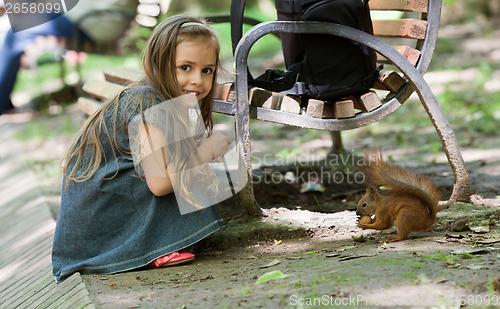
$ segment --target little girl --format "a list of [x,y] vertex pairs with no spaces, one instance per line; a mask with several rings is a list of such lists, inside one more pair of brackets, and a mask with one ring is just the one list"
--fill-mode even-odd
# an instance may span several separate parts
[[[145,78],[128,87],[113,99],[103,103],[103,107],[91,117],[83,127],[64,159],[64,175],[61,206],[58,216],[52,252],[53,272],[58,283],[75,272],[109,274],[147,266],[169,266],[193,260],[195,255],[183,250],[219,229],[223,225],[217,206],[211,207],[181,215],[173,191],[172,181],[167,172],[162,176],[144,174],[143,178],[135,168],[127,130],[131,119],[159,103],[184,95],[194,96],[198,102],[204,125],[209,134],[208,138],[201,139],[192,153],[196,158],[196,162],[206,163],[225,154],[232,139],[221,132],[212,133],[213,123],[211,117],[219,58],[219,45],[215,31],[202,20],[178,15],[167,19],[156,27],[144,51],[143,62]],[[149,125],[147,129],[150,140],[165,138],[168,128],[159,126]]]

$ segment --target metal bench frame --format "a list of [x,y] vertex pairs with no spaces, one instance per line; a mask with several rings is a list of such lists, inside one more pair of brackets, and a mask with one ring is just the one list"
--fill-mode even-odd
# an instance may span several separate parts
[[[448,202],[443,204],[443,207],[457,201],[470,201],[469,192],[470,188],[469,179],[456,137],[448,121],[430,87],[423,78],[423,74],[427,71],[435,48],[441,11],[442,0],[429,0],[427,16],[427,29],[419,60],[416,66],[412,65],[396,50],[380,39],[359,30],[337,24],[321,22],[307,22],[273,21],[260,23],[253,27],[243,35],[236,48],[235,55],[235,69],[237,73],[235,79],[236,103],[216,100],[214,104],[214,111],[235,116],[237,141],[237,149],[242,156],[245,164],[245,173],[252,179],[250,136],[250,118],[305,128],[332,131],[343,131],[363,127],[380,120],[393,112],[407,100],[414,90],[417,93],[422,104],[436,130],[441,142],[454,176],[453,192]],[[310,33],[327,34],[346,38],[358,42],[371,48],[386,58],[403,73],[407,81],[394,95],[384,100],[384,104],[376,110],[366,113],[359,113],[354,118],[340,119],[323,119],[308,117],[249,105],[248,98],[248,74],[247,59],[252,46],[264,35],[282,32],[293,33]],[[252,180],[240,193],[240,199],[249,215],[261,215],[262,211],[255,202]]]

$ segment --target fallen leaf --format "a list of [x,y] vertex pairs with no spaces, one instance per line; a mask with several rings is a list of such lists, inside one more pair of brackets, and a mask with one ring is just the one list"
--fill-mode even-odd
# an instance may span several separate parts
[[278,245],[282,243],[282,240],[278,240],[274,239],[273,245]]
[[301,187],[300,193],[313,192],[323,192],[325,191],[325,187],[319,183],[311,181],[309,181],[302,184]]
[[489,239],[479,240],[476,242],[479,244],[491,244],[495,243],[500,242],[500,238],[493,238]]
[[484,265],[470,265],[468,266],[465,267],[472,270],[477,270],[481,269],[485,267]]
[[474,194],[475,195],[471,195],[471,201],[476,205],[480,205],[492,207],[499,207],[500,205],[500,199],[497,198],[493,199],[486,199],[481,197],[480,195]]
[[344,261],[354,259],[366,257],[371,257],[377,255],[375,254],[365,254],[363,255],[350,256],[344,257],[339,259],[339,261]]
[[448,238],[455,238],[459,239],[464,238],[464,236],[459,234],[446,234],[445,236]]
[[469,227],[470,229],[471,230],[476,233],[488,233],[490,230],[489,226],[484,226],[480,225],[482,226],[477,226]]
[[261,269],[270,267],[280,264],[280,261],[276,259],[273,260],[267,264],[261,266],[257,266],[260,268],[261,268]]
[[347,250],[353,249],[357,247],[355,246],[347,246],[338,250],[340,252]]
[[284,274],[280,271],[279,270],[275,270],[275,271],[268,272],[260,276],[257,280],[255,284],[258,285],[258,284],[266,282],[270,280],[278,280],[286,278],[291,275]]
[[471,258],[478,258],[473,255],[482,254],[488,254],[490,251],[487,249],[473,249],[471,250],[461,250],[463,251],[458,250],[454,250],[450,253],[453,254],[458,255],[462,258],[464,259]]
[[367,240],[365,239],[363,234],[362,234],[358,236],[354,235],[351,236],[353,239],[354,240],[358,242],[364,242]]
[[497,278],[493,280],[492,283],[493,288],[495,291],[499,291],[500,293],[500,279],[498,278]]
[[434,241],[438,243],[448,243],[448,241],[443,239],[435,239]]
[[341,255],[340,253],[334,253],[326,255],[327,258],[333,257],[337,257]]

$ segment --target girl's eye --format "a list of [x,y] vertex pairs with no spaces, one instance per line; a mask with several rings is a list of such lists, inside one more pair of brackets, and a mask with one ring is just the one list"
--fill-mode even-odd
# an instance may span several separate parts
[[181,68],[183,71],[190,71],[191,69],[192,68],[188,65],[182,65]]
[[209,74],[213,73],[213,70],[210,68],[205,68],[201,71],[205,74]]

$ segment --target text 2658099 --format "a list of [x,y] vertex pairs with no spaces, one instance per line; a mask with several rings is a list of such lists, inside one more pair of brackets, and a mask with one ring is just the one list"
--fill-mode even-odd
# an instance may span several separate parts
[[62,13],[63,9],[61,3],[55,2],[56,3],[45,2],[47,3],[22,2],[17,2],[13,3],[5,3],[5,9],[7,14],[39,14],[58,13]]

